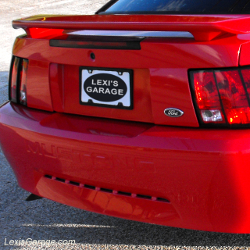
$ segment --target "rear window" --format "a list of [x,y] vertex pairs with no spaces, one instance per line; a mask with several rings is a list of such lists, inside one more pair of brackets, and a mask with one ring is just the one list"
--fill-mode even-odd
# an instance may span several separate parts
[[119,0],[114,2],[111,7],[109,3],[106,8],[100,11],[104,14],[145,14],[149,13],[158,14],[217,14],[250,14],[250,0]]

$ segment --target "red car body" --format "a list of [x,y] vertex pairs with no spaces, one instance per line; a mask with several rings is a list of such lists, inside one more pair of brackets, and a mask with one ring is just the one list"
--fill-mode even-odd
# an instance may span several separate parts
[[[250,48],[249,19],[248,15],[188,15],[184,16],[146,15],[96,15],[92,16],[39,16],[13,21],[13,27],[26,29],[27,35],[16,39],[13,49],[13,57],[28,59],[28,69],[26,73],[27,105],[10,102],[3,105],[0,110],[0,140],[3,151],[13,169],[20,186],[31,193],[65,204],[86,210],[127,219],[169,226],[200,230],[235,233],[250,233],[250,130],[245,128],[207,128],[200,125],[190,87],[189,69],[208,69],[241,68],[250,65],[250,59],[248,55]],[[133,73],[133,109],[120,109],[83,105],[79,101],[79,93],[80,71],[82,67],[97,69],[130,69]],[[65,41],[71,31],[84,30],[185,31],[192,33],[193,38],[181,37],[149,37],[139,41],[140,49],[120,49],[115,46],[127,46],[126,41],[106,42],[91,41],[90,44],[98,47],[86,48],[51,46],[51,40]],[[163,110],[174,107],[185,113],[180,118],[167,117]],[[107,49],[98,46],[112,46]]]

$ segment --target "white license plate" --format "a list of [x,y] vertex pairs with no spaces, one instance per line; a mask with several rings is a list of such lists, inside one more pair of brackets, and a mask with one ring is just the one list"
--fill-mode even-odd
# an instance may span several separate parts
[[132,70],[121,70],[117,69],[113,70],[105,69],[81,68],[80,71],[80,103],[84,105],[98,106],[102,106],[123,109],[133,109],[132,76]]

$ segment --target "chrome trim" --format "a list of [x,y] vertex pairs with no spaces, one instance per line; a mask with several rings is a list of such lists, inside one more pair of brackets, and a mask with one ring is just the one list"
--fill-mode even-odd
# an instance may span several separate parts
[[[185,113],[181,110],[176,108],[168,108],[164,110],[164,114],[169,117],[173,118],[177,118],[183,116],[184,114]],[[172,111],[172,115],[168,113],[168,111]]]

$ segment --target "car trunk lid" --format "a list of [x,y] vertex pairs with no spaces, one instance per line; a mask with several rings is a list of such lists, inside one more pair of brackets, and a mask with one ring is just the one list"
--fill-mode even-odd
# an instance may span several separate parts
[[[66,113],[152,123],[164,125],[199,127],[193,103],[189,83],[189,69],[196,69],[238,67],[240,46],[244,42],[235,35],[248,33],[249,29],[246,24],[250,19],[246,16],[233,15],[205,16],[192,16],[134,15],[130,16],[118,15],[97,15],[93,16],[39,16],[13,21],[14,28],[22,28],[26,30],[27,38],[20,38],[14,47],[14,55],[29,58],[29,67],[36,75],[30,73],[30,77],[27,83],[28,87],[28,106],[37,108],[42,107],[45,101],[36,89],[38,85],[48,85],[47,89],[51,98],[47,106],[51,106],[50,110]],[[130,73],[131,79],[131,99],[132,105],[130,109],[88,105],[81,104],[81,93],[83,85],[81,78],[84,70],[91,70],[108,71],[118,74],[125,71]],[[177,118],[166,116],[164,111],[169,108],[175,108],[182,111],[184,115]],[[39,76],[43,77],[44,83],[38,83]],[[21,40],[25,40],[25,45],[20,46]],[[106,34],[95,34],[98,32],[106,32]],[[127,34],[117,34],[120,32],[127,32]],[[157,31],[158,35],[151,35]],[[103,45],[110,45],[109,49]],[[48,77],[44,78],[47,71]]]

